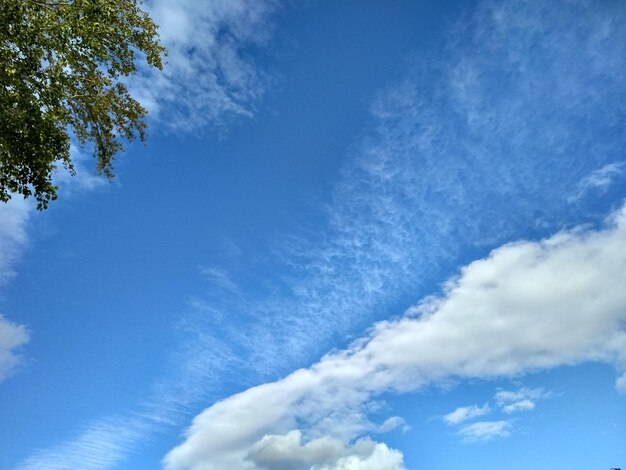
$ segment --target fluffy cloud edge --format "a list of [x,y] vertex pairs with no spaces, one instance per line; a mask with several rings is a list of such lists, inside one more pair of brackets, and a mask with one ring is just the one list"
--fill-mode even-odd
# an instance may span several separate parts
[[[243,463],[250,448],[265,435],[299,429],[308,440],[326,437],[348,442],[371,430],[364,405],[375,396],[390,390],[398,392],[413,390],[442,380],[509,377],[555,367],[592,361],[614,363],[619,371],[626,369],[626,331],[622,328],[626,317],[626,296],[622,287],[626,282],[626,213],[625,206],[612,216],[605,227],[595,230],[576,229],[559,233],[542,241],[510,243],[494,250],[488,257],[471,263],[460,270],[460,275],[448,281],[439,297],[428,297],[399,319],[377,323],[369,335],[355,342],[349,349],[328,355],[308,369],[300,369],[279,381],[257,386],[214,404],[195,418],[185,442],[171,451],[164,460],[167,469],[255,468]],[[466,440],[485,440],[510,434],[511,422],[502,420],[470,424],[460,430]],[[544,393],[539,390],[522,389],[514,392],[500,391],[495,400],[503,407],[524,403]],[[615,386],[624,386],[620,377]]]
[[359,439],[354,444],[345,446],[340,440],[325,436],[302,443],[302,433],[297,430],[293,430],[284,435],[266,435],[252,446],[246,458],[258,469],[267,470],[299,470],[303,469],[326,470],[404,470],[402,454],[383,443],[377,443],[368,438]]

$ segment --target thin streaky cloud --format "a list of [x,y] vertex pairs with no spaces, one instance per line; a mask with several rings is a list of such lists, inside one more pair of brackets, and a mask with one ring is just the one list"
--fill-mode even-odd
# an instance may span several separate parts
[[469,443],[490,441],[496,438],[502,438],[510,436],[512,429],[512,425],[510,421],[502,420],[497,421],[486,421],[473,423],[465,426],[459,431],[460,436],[462,437],[464,442]]
[[[170,470],[230,468],[234,470],[247,469],[246,456],[267,435],[282,436],[296,429],[309,441],[326,437],[347,443],[372,431],[366,404],[386,392],[403,393],[450,380],[507,378],[560,366],[592,362],[610,363],[622,374],[626,366],[626,291],[626,210],[626,205],[610,218],[603,229],[562,231],[542,241],[510,243],[496,249],[490,254],[463,267],[458,275],[445,282],[441,296],[427,297],[399,319],[380,322],[348,349],[328,354],[310,367],[297,370],[283,379],[254,387],[217,402],[197,416],[188,430],[185,441],[165,456],[165,467]],[[508,435],[511,430],[510,420],[480,422],[462,426],[459,432],[465,440],[487,440]],[[540,388],[498,392],[497,401],[505,405],[546,395]],[[568,272],[568,283],[558,282],[564,272]],[[602,296],[592,295],[601,290]]]
[[491,410],[488,404],[484,404],[483,406],[474,405],[462,407],[460,407],[444,416],[444,422],[449,425],[456,425],[472,419],[478,417],[488,414]]
[[542,388],[531,388],[523,387],[517,390],[500,390],[495,393],[494,398],[499,406],[503,406],[524,400],[539,400],[548,397],[550,394]]
[[[142,75],[129,83],[133,93],[151,112],[151,117],[162,126],[172,126],[176,131],[189,132],[207,126],[224,130],[233,118],[254,116],[256,108],[272,81],[271,74],[257,66],[248,52],[253,49],[259,52],[269,43],[273,29],[271,17],[279,8],[280,2],[272,0],[202,1],[181,0],[176,2],[153,0],[145,4],[160,28],[159,33],[169,52],[165,71],[159,75],[145,69]],[[196,320],[197,314],[180,323],[183,330],[194,332],[173,355],[172,362],[184,364],[175,367],[171,377],[158,382],[145,400],[137,406],[137,410],[122,416],[101,419],[88,425],[73,438],[46,449],[36,451],[20,465],[25,469],[53,469],[76,468],[103,469],[117,466],[149,437],[188,418],[189,406],[201,397],[205,399],[214,391],[205,385],[219,374],[225,374],[231,364],[237,365],[241,359],[235,357],[217,335],[210,334],[205,326],[206,320]],[[0,282],[12,278],[19,253],[28,240],[26,226],[33,208],[19,201],[0,207]],[[94,189],[103,185],[103,180],[92,175],[84,152],[73,145],[72,152],[77,168],[77,177],[72,177],[61,167],[54,178],[65,192]],[[225,288],[237,290],[224,273],[212,268],[204,273]]]
[[19,349],[29,341],[29,336],[28,332],[24,326],[13,323],[4,318],[0,313],[0,383],[19,365],[20,357],[18,354]]
[[0,203],[0,286],[4,285],[12,279],[16,274],[15,266],[19,259],[21,253],[28,241],[28,226],[31,215],[34,208],[30,201],[14,196],[8,203]]
[[615,178],[623,174],[626,167],[626,162],[615,162],[604,166],[598,170],[594,171],[589,177],[584,180],[583,185],[587,187],[606,188],[612,184]]
[[536,407],[536,403],[529,399],[523,399],[504,406],[502,409],[503,412],[509,414],[521,411],[527,411],[532,410]]
[[536,402],[549,397],[550,393],[541,388],[529,388],[523,387],[517,390],[500,390],[495,394],[494,399],[503,412],[507,414],[511,414],[517,412],[533,410],[536,406]]
[[[260,383],[319,357],[331,346],[331,337],[344,339],[365,329],[373,319],[386,317],[389,302],[415,295],[427,282],[455,269],[462,250],[468,247],[485,251],[513,238],[518,231],[542,222],[543,230],[556,229],[578,219],[576,207],[566,202],[584,176],[617,158],[623,148],[620,138],[624,134],[619,103],[626,77],[624,30],[614,26],[624,13],[621,9],[595,9],[584,2],[537,3],[513,1],[479,3],[471,17],[449,35],[447,46],[427,70],[417,64],[400,84],[385,91],[371,108],[377,124],[344,167],[326,208],[327,225],[308,235],[295,234],[277,250],[282,256],[280,268],[290,267],[288,275],[262,280],[268,287],[264,294],[223,297],[222,301],[200,299],[190,321],[202,332],[183,347],[191,361],[181,368],[200,395],[212,392],[206,377],[243,376],[247,382]],[[216,344],[222,363],[202,364]],[[167,404],[174,409],[189,410],[174,399]],[[237,317],[240,327],[219,319]],[[593,88],[599,79],[604,85],[601,93]],[[582,116],[596,118],[582,122]]]
[[[6,287],[18,274],[17,267],[24,251],[27,247],[29,242],[29,231],[32,227],[31,219],[35,211],[35,205],[31,199],[26,199],[14,193],[8,202],[0,202],[0,288]],[[29,335],[25,326],[12,323],[0,314],[0,381],[18,366],[21,358],[16,352],[19,348],[27,343],[29,339]],[[101,185],[102,181],[87,170],[84,165],[85,155],[78,150],[75,145],[71,149],[77,172],[77,178],[72,178],[66,170],[62,169],[57,170],[54,175],[54,183],[60,186],[59,191],[65,195],[69,195],[78,191],[91,190]]]
[[580,182],[578,192],[576,193],[568,199],[571,202],[576,202],[591,192],[594,191],[606,192],[610,186],[616,183],[617,180],[624,176],[626,169],[626,162],[622,161],[617,162],[613,162],[605,165],[600,168],[593,171]]

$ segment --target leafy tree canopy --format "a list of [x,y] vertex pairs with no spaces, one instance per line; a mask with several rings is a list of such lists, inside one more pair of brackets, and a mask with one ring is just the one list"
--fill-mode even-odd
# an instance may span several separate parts
[[50,201],[56,199],[56,189],[51,180],[56,164],[62,164],[73,174],[74,170],[70,156],[70,139],[72,134],[81,144],[92,143],[98,173],[112,178],[113,158],[123,147],[122,142],[136,138],[145,139],[146,110],[131,96],[121,79],[136,73],[137,57],[143,58],[151,66],[161,69],[165,51],[158,41],[157,27],[147,13],[141,9],[141,0],[0,0],[0,201],[8,201],[13,193],[36,198],[38,209],[45,209]]

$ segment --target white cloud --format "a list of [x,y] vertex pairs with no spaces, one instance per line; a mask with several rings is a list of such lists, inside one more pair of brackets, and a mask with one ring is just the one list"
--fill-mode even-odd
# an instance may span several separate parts
[[[345,166],[329,205],[327,229],[315,228],[315,235],[304,241],[299,236],[290,251],[282,239],[277,251],[294,270],[283,278],[267,280],[269,272],[285,272],[284,264],[265,271],[257,286],[271,285],[267,294],[224,296],[224,303],[198,303],[205,318],[192,327],[195,337],[184,345],[179,374],[166,378],[168,392],[152,403],[159,416],[188,409],[190,396],[202,397],[225,377],[239,376],[245,387],[307,363],[329,347],[330,338],[345,337],[363,329],[390,304],[411,294],[421,296],[424,283],[454,268],[458,253],[468,246],[494,247],[530,226],[539,216],[554,228],[581,218],[564,212],[565,198],[585,176],[623,154],[623,85],[626,81],[626,55],[622,12],[610,8],[600,9],[585,1],[539,2],[516,0],[508,2],[480,1],[471,17],[461,19],[459,29],[451,34],[443,51],[434,51],[441,60],[418,65],[401,84],[383,93],[373,110],[378,123],[361,144],[359,155]],[[180,75],[163,74],[140,89],[153,108],[162,105],[161,118],[183,125],[197,126],[225,115],[250,115],[256,99],[262,95],[264,74],[246,57],[245,48],[235,49],[242,53],[244,77],[252,77],[251,96],[235,93],[234,105],[227,87],[215,90],[215,80],[211,77],[196,97],[196,72],[206,66],[209,78],[226,52],[204,64],[184,57],[168,70],[181,70]],[[242,11],[243,2],[213,2],[211,8],[195,15],[206,3],[187,0],[175,3],[161,0],[165,21],[162,36],[183,51],[190,43],[190,51],[216,28],[195,27],[205,11]],[[345,435],[370,427],[358,407],[350,413],[335,411],[324,419],[327,428],[340,421]],[[237,325],[214,325],[212,317],[243,319]],[[85,442],[81,451],[73,454],[78,465],[93,449]],[[269,31],[261,20],[259,29],[248,28],[263,37]],[[264,8],[265,2],[252,3],[252,18],[259,18],[256,8]],[[455,343],[448,352],[452,356],[460,354]],[[229,15],[212,13],[209,22]],[[167,108],[180,95],[179,107]],[[295,426],[264,434],[294,430]],[[253,81],[257,72],[261,88]]]
[[[16,275],[15,266],[28,241],[28,226],[32,216],[35,212],[35,205],[32,198],[24,199],[21,195],[13,194],[11,199],[5,203],[0,201],[0,288]],[[63,166],[58,166],[53,176],[53,183],[60,186],[59,193],[67,195],[77,191],[92,190],[105,184],[106,180],[96,175],[86,167],[86,162],[90,157],[74,143],[70,147],[71,157],[74,163],[76,175],[72,176]]]
[[[28,232],[30,219],[35,211],[35,205],[32,199],[25,199],[20,195],[13,194],[11,199],[7,202],[0,202],[0,287],[4,286],[17,275],[16,266],[29,240]],[[0,381],[18,364],[19,358],[14,351],[28,341],[28,335],[25,327],[10,322],[0,315]],[[77,176],[73,179],[64,168],[57,169],[54,176],[54,183],[61,186],[61,191],[71,192],[77,190],[90,190],[103,184],[103,180],[90,173],[84,167],[85,154],[73,145],[71,151],[77,172]]]
[[27,225],[34,206],[31,202],[15,195],[9,202],[5,203],[0,202],[0,286],[7,282],[16,275],[14,267],[28,239],[27,232]]
[[[57,446],[39,451],[30,456],[23,462],[17,466],[15,470],[68,470],[80,468],[82,470],[97,470],[105,468],[110,468],[121,462],[136,443],[140,442],[146,434],[146,427],[150,426],[150,423],[136,416],[131,418],[112,418],[96,422],[79,434],[76,440]],[[91,452],[85,453],[84,448],[89,448]]]
[[488,421],[472,423],[463,427],[459,432],[465,442],[489,441],[490,440],[499,437],[506,437],[510,435],[511,431],[511,424],[509,421],[502,420],[498,421]]
[[[279,0],[152,0],[145,3],[159,27],[159,33],[169,52],[164,73],[148,71],[130,83],[131,91],[151,112],[151,116],[175,128],[193,129],[207,124],[219,127],[235,116],[253,116],[257,104],[264,94],[271,77],[251,59],[250,49],[258,50],[269,41],[272,31],[270,16],[278,8]],[[134,414],[95,421],[73,439],[35,452],[21,464],[24,469],[86,468],[95,469],[108,468],[122,461],[139,441],[163,426],[179,419],[190,400],[202,394],[208,376],[223,369],[228,348],[220,348],[202,332],[198,332],[176,357],[183,364],[172,383],[158,383],[150,397],[141,407],[141,418]],[[15,198],[8,204],[0,204],[0,285],[15,275],[14,267],[27,240],[27,223],[33,211],[31,202]],[[71,152],[77,174],[73,177],[62,167],[57,169],[53,179],[66,195],[79,190],[91,190],[104,185],[107,181],[90,171],[89,156],[76,145],[72,145]],[[235,288],[228,278],[215,271],[204,273],[225,287]]]
[[583,187],[591,187],[605,189],[612,184],[615,178],[623,174],[626,164],[625,162],[615,162],[606,165],[590,174],[583,182]]
[[578,191],[573,196],[568,199],[570,202],[574,202],[580,199],[591,190],[598,190],[604,192],[618,179],[624,174],[626,167],[626,162],[622,161],[607,164],[592,172],[580,182]]
[[345,446],[341,441],[327,437],[318,438],[302,444],[302,434],[296,430],[283,435],[266,435],[254,444],[246,458],[260,470],[397,470],[404,469],[402,455],[398,452],[388,448],[384,443],[376,443],[367,438],[358,440],[352,446]]
[[[245,457],[255,443],[265,435],[300,429],[310,440],[326,436],[346,442],[369,430],[364,404],[374,396],[388,390],[409,391],[434,382],[452,379],[508,377],[543,369],[589,361],[613,362],[620,370],[626,369],[626,290],[626,210],[624,206],[602,230],[575,230],[559,233],[543,241],[511,243],[495,250],[488,257],[464,266],[459,276],[446,282],[442,296],[427,298],[399,319],[376,324],[367,337],[355,342],[350,349],[328,355],[308,369],[301,369],[279,381],[258,386],[216,403],[195,418],[184,443],[167,454],[165,462],[168,469],[246,469]],[[465,426],[460,432],[466,439],[483,439],[508,433],[510,426],[506,420]],[[503,404],[536,396],[539,391],[500,391],[498,396]]]
[[200,270],[201,275],[207,279],[212,285],[222,291],[229,291],[233,293],[239,293],[240,291],[239,287],[232,279],[226,270],[223,269],[216,266],[210,266],[206,267],[201,267]]
[[57,164],[53,179],[54,184],[60,186],[59,194],[63,197],[82,191],[90,191],[104,186],[111,181],[96,173],[95,166],[95,161],[77,141],[72,141],[70,147],[70,156],[72,160],[74,171],[72,175],[63,165]]
[[468,420],[488,414],[491,410],[488,404],[486,404],[481,407],[477,405],[473,405],[464,407],[460,407],[448,414],[444,416],[444,421],[446,424],[453,425],[459,424]]
[[314,466],[309,470],[404,470],[403,457],[399,451],[389,448],[383,443],[372,444],[373,448],[371,453],[363,455],[349,455],[341,458],[331,464],[319,466]]
[[398,416],[392,416],[384,421],[376,430],[377,432],[382,433],[386,433],[399,428],[404,432],[408,431],[410,428],[406,423],[404,419]]
[[[0,288],[16,275],[15,266],[28,240],[27,231],[28,223],[33,207],[30,201],[18,197],[14,197],[7,203],[0,202]],[[17,349],[28,341],[28,334],[25,327],[8,321],[4,316],[0,315],[0,381],[7,377],[19,362],[19,357],[16,353]]]
[[502,409],[503,411],[508,414],[520,411],[525,411],[534,409],[536,405],[534,401],[527,399],[523,399],[504,406]]
[[19,362],[19,356],[16,355],[16,350],[27,342],[29,338],[28,334],[24,326],[15,324],[7,320],[0,314],[0,381],[7,377],[14,368]]
[[496,393],[494,397],[497,403],[501,408],[503,412],[509,414],[520,411],[526,411],[534,409],[536,405],[536,401],[548,397],[549,393],[540,388],[533,389],[525,388],[525,387],[515,391],[509,391],[501,390]]
[[253,116],[256,105],[265,93],[269,80],[268,73],[260,68],[251,57],[250,51],[254,50],[257,54],[270,38],[272,30],[270,17],[278,7],[278,0],[153,0],[147,5],[152,17],[159,26],[160,37],[168,50],[164,71],[146,71],[143,76],[131,81],[132,92],[153,114],[169,125],[187,130],[210,124],[220,127],[225,121],[235,116]]

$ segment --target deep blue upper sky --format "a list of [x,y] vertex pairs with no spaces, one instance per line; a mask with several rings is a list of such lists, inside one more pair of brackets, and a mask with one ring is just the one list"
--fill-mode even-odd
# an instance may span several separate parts
[[74,149],[83,167],[75,179],[60,176],[60,199],[42,214],[16,200],[0,210],[0,469],[89,469],[386,470],[451,468],[608,468],[626,465],[626,288],[626,218],[623,207],[626,190],[626,6],[620,1],[499,2],[156,0],[147,2],[171,54],[164,75],[141,74],[130,86],[151,111],[148,145],[133,144],[118,159],[113,183],[94,179],[87,149]]

